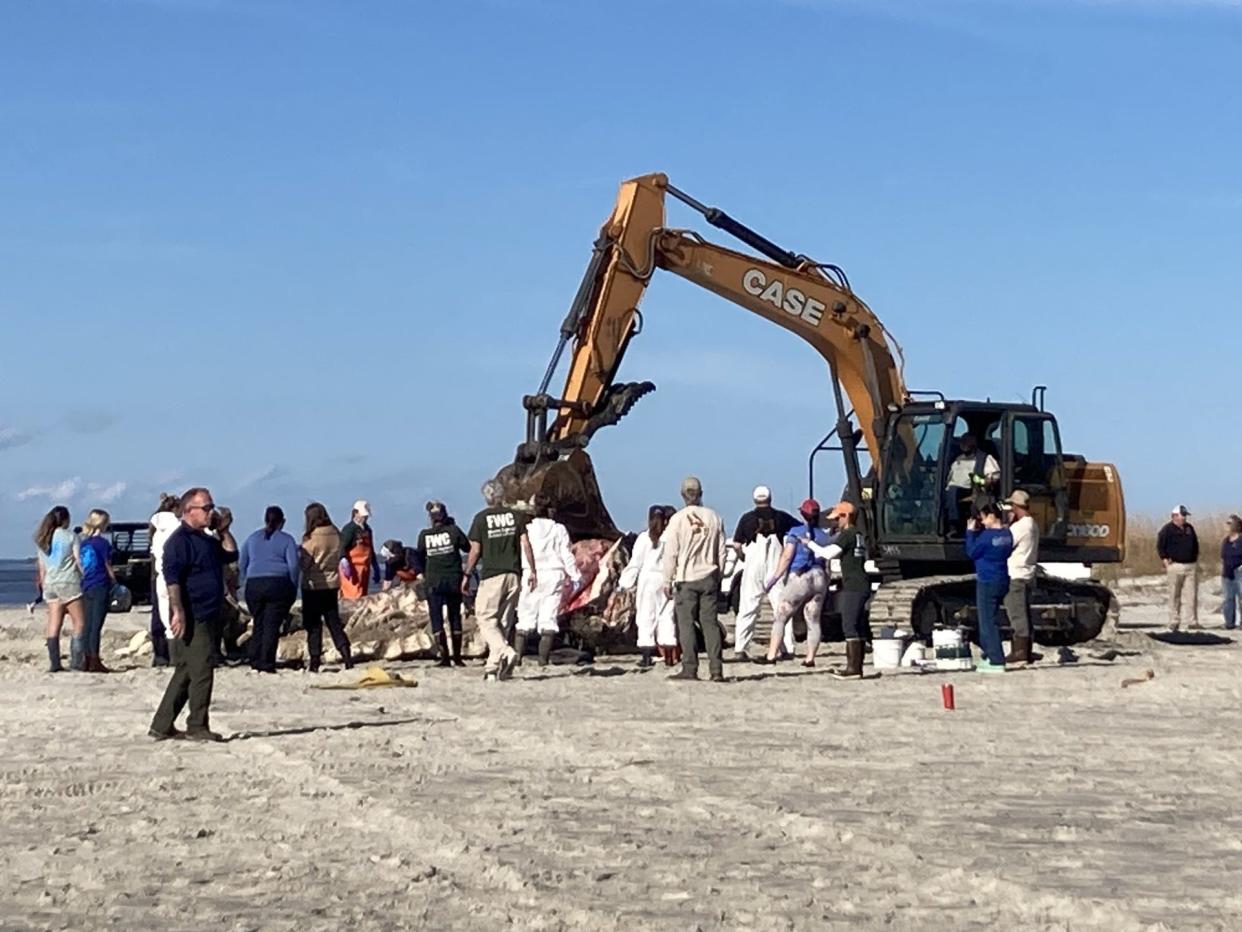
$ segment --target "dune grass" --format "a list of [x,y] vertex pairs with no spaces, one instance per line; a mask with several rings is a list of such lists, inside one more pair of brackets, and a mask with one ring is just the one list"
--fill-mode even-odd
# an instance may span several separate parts
[[[1120,564],[1101,565],[1097,567],[1097,577],[1105,581],[1127,577],[1164,574],[1164,567],[1156,551],[1156,537],[1161,527],[1170,519],[1166,516],[1129,515],[1127,521],[1126,559]],[[1231,512],[1220,510],[1213,510],[1194,514],[1189,520],[1196,530],[1200,544],[1200,558],[1199,563],[1201,578],[1219,574],[1219,545],[1225,534],[1225,521]]]

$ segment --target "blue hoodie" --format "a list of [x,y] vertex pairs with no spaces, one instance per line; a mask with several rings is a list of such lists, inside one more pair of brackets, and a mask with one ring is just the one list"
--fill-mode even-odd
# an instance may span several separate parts
[[1007,583],[1009,579],[1007,564],[1007,560],[1015,545],[1010,530],[1001,528],[967,532],[965,547],[967,554],[974,562],[977,581],[991,583]]

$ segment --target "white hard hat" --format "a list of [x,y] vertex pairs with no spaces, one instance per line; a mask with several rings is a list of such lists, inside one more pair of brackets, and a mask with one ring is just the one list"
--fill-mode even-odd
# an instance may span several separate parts
[[752,497],[754,502],[770,502],[772,497],[771,489],[764,485],[755,486]]
[[353,506],[353,512],[364,517],[371,517],[371,508],[369,504],[366,500],[357,500]]

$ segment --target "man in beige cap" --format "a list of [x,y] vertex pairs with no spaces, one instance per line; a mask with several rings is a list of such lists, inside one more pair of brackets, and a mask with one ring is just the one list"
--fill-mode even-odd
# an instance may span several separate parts
[[698,478],[689,477],[682,482],[681,493],[685,506],[674,515],[662,537],[665,549],[663,568],[666,588],[674,602],[679,639],[683,653],[682,670],[669,678],[680,680],[698,680],[698,667],[696,625],[701,628],[708,657],[710,677],[713,682],[723,682],[723,635],[717,616],[717,602],[726,546],[723,522],[717,513],[702,505],[702,485]]
[[1165,567],[1169,585],[1169,604],[1170,630],[1176,632],[1180,628],[1184,593],[1186,597],[1190,629],[1201,628],[1198,617],[1198,572],[1199,544],[1194,526],[1187,520],[1191,515],[1186,506],[1179,504],[1171,510],[1171,519],[1159,532],[1157,538],[1157,552]]
[[1040,529],[1030,513],[1030,496],[1025,490],[1014,490],[1005,504],[1010,512],[1010,531],[1015,545],[1007,561],[1009,588],[1004,600],[1004,605],[1012,632],[1012,649],[1004,661],[1008,664],[1023,664],[1032,662],[1032,635],[1029,606],[1038,560]]

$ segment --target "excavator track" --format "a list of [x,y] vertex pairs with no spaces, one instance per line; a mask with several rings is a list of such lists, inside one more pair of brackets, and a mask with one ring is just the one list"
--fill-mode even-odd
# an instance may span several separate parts
[[[898,579],[882,582],[869,603],[868,616],[873,632],[886,624],[914,630],[921,637],[928,638],[936,625],[959,625],[975,631],[977,623],[974,601],[975,575],[967,574]],[[1098,637],[1106,624],[1116,614],[1116,601],[1108,588],[1093,580],[1070,580],[1041,574],[1036,579],[1031,598],[1031,611],[1034,639],[1045,647],[1084,643]],[[1008,629],[1008,622],[1002,610],[1002,627]]]

